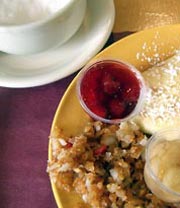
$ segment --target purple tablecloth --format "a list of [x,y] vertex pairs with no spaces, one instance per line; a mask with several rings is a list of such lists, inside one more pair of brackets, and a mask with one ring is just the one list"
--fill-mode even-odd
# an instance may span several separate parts
[[48,176],[46,170],[48,151],[48,138],[54,114],[61,98],[64,92],[71,81],[74,78],[75,74],[54,83],[39,87],[24,89],[16,89],[0,88],[0,208],[53,208],[57,207],[52,193]]

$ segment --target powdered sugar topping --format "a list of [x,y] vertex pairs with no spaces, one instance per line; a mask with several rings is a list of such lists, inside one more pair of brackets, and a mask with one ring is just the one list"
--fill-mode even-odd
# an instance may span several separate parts
[[143,68],[143,64],[147,62],[150,66],[159,65],[159,64],[163,64],[161,60],[163,59],[164,60],[173,55],[173,54],[177,52],[174,46],[169,47],[172,49],[167,53],[164,52],[162,53],[159,52],[162,47],[163,47],[165,43],[161,41],[160,35],[158,31],[157,31],[154,36],[152,42],[145,42],[142,44],[142,48],[141,52],[137,52],[136,55],[136,59],[141,61],[142,65],[140,68],[141,69]]
[[172,122],[180,113],[180,95],[179,97],[180,89],[180,85],[178,81],[180,77],[180,53],[178,53],[170,59],[163,63],[165,64],[161,66],[156,66],[148,70],[149,71],[144,72],[144,76],[149,87],[144,107],[141,113],[141,116],[146,117],[148,117],[155,121],[159,120],[160,121],[167,122],[165,121]]

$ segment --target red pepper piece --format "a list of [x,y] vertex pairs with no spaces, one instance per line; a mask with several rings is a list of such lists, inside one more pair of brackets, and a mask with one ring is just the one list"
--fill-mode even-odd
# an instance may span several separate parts
[[98,148],[94,151],[94,155],[98,156],[104,154],[106,152],[107,148],[107,146],[106,145],[102,145],[102,146]]
[[72,143],[68,142],[67,143],[65,146],[66,148],[70,148],[74,145]]

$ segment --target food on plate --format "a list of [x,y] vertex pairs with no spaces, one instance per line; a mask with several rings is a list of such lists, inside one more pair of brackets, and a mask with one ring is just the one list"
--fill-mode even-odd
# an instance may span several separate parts
[[82,198],[85,203],[90,204],[92,208],[117,208],[121,207],[128,208],[133,208],[137,207],[142,208],[165,208],[171,207],[160,200],[148,190],[143,178],[144,160],[144,150],[147,140],[146,135],[140,131],[138,126],[132,122],[123,122],[119,125],[105,124],[99,121],[94,122],[90,122],[85,128],[81,135],[72,137],[67,137],[61,134],[61,131],[57,132],[57,136],[50,138],[51,150],[52,154],[49,161],[47,170],[50,176],[52,182],[56,184],[60,188],[62,188],[68,192],[75,190]]
[[[79,77],[77,86],[81,105],[90,116],[95,119],[86,126],[81,135],[69,137],[65,136],[60,129],[57,135],[50,138],[51,152],[47,170],[53,183],[58,187],[63,189],[69,193],[75,192],[82,197],[82,201],[94,208],[171,208],[176,206],[160,200],[165,198],[162,194],[157,195],[152,190],[149,185],[150,184],[159,188],[158,184],[151,184],[148,174],[145,164],[144,151],[148,140],[147,133],[151,134],[167,127],[171,129],[180,126],[180,98],[179,94],[180,90],[180,54],[178,53],[166,61],[142,72],[143,78],[136,72],[129,70],[128,65],[114,61],[105,60],[93,63],[85,68],[81,73]],[[179,141],[174,141],[173,146],[171,141],[166,141],[165,146],[157,145],[154,149],[160,156],[155,155],[151,160],[153,169],[157,174],[160,181],[174,191],[179,192],[180,176],[179,178],[180,170],[178,160]],[[144,93],[141,94],[144,84],[143,77],[147,88],[146,95],[140,113],[134,117],[130,117],[138,105],[139,100]],[[174,163],[168,163],[169,155],[170,155]],[[122,120],[128,118],[128,120]]]
[[[158,144],[155,148],[155,151],[157,151],[160,153],[154,156],[151,160],[151,162],[153,170],[160,180],[165,185],[174,191],[179,192],[180,194],[180,159],[179,161],[180,155],[180,150],[179,152],[180,146],[180,140],[177,140],[173,141],[164,141],[160,146],[160,148]],[[158,165],[159,169],[156,169],[156,166],[157,165]],[[155,165],[155,163],[159,163],[158,164]],[[163,147],[161,146],[162,144],[163,146]]]
[[148,133],[153,133],[161,129],[168,128],[166,127],[172,128],[179,127],[180,125],[180,85],[180,54],[178,53],[165,61],[159,65],[150,68],[142,73],[143,76],[149,89],[148,90],[144,104],[144,106],[140,114],[135,117],[135,122],[140,125],[143,130]]
[[144,174],[146,183],[150,189],[156,196],[164,201],[174,203],[180,203],[180,159],[179,161],[180,155],[180,134],[178,129],[173,129],[169,130],[164,130],[157,133],[152,136],[146,148],[146,162]]
[[100,120],[106,123],[118,123],[123,120],[132,117],[140,111],[142,104],[143,99],[145,92],[145,87],[143,79],[139,71],[129,64],[118,60],[106,59],[101,60],[97,60],[94,62],[88,64],[80,73],[77,85],[78,93],[82,106],[88,114],[96,120]]

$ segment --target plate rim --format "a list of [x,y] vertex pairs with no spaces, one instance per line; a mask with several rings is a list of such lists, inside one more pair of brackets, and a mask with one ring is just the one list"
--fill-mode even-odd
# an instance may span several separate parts
[[[172,24],[174,25],[169,25],[161,26],[153,28],[148,29],[134,33],[123,38],[117,41],[112,44],[96,55],[93,59],[98,59],[101,54],[105,51],[117,46],[118,45],[125,41],[127,41],[130,39],[138,37],[138,36],[148,32],[151,31],[149,32],[161,31],[165,29],[166,30],[171,29],[175,30],[174,29],[178,28],[180,32],[180,24]],[[56,121],[62,106],[65,101],[66,95],[68,95],[69,91],[73,88],[76,83],[79,73],[78,73],[71,82],[67,88],[58,105],[55,113],[54,116],[50,131],[51,132],[52,132],[56,125]],[[50,181],[53,192],[54,197],[57,204],[58,208],[64,208],[61,202],[60,196],[58,194],[58,189],[54,183],[53,183],[50,178]],[[52,158],[51,157],[51,145],[50,140],[49,138],[48,151],[48,159]]]

